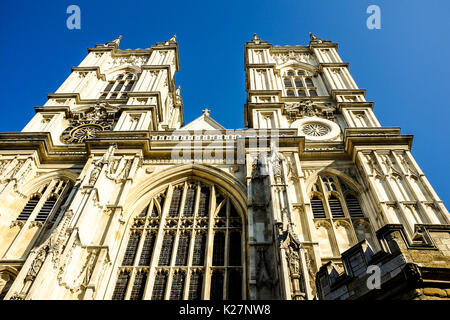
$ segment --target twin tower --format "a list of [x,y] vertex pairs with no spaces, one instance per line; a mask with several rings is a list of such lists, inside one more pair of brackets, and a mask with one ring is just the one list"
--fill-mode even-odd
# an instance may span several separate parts
[[212,119],[209,109],[189,124],[184,123],[181,91],[173,77],[180,67],[176,37],[146,49],[124,50],[119,48],[120,38],[88,49],[88,54],[44,105],[35,107],[36,114],[20,133],[0,133],[0,299],[188,300],[273,299],[300,300],[323,299],[450,299],[450,215],[411,154],[412,135],[402,135],[399,128],[381,126],[373,112],[374,103],[365,100],[365,89],[359,89],[349,71],[349,64],[341,60],[335,43],[311,35],[308,46],[273,46],[256,35],[245,44],[246,102],[243,115],[246,129],[227,129]]

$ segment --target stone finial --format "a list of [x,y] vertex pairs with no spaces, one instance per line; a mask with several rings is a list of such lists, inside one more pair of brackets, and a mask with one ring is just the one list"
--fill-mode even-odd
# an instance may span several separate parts
[[204,116],[210,116],[211,110],[210,110],[206,108],[202,111]]
[[169,43],[176,43],[176,37],[177,37],[175,33],[170,39],[164,42],[164,45],[169,45]]
[[111,42],[115,44],[118,46],[120,45],[120,42],[122,38],[122,35],[118,35],[120,36]]
[[253,41],[258,40],[260,40],[257,34],[255,32],[253,36]]

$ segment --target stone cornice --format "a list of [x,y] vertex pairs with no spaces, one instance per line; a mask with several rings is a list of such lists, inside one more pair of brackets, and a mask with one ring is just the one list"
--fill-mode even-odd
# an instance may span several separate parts
[[336,99],[336,96],[339,95],[344,95],[359,94],[364,96],[365,98],[366,90],[364,89],[334,89],[330,91],[333,98],[334,99]]
[[103,79],[101,80],[106,81],[106,79],[105,75],[100,72],[100,67],[96,66],[91,66],[89,67],[72,67],[71,70],[72,72],[77,71],[81,72],[85,71],[89,72],[91,71],[95,71],[98,79]]
[[396,127],[373,127],[371,128],[346,128],[344,131],[344,138],[345,150],[352,158],[355,162],[357,152],[362,149],[367,150],[377,149],[384,146],[404,148],[410,150],[412,145],[413,135],[400,135],[400,128]]
[[338,102],[337,105],[339,111],[340,111],[344,108],[353,109],[363,109],[368,108],[373,109],[374,105],[374,102]]

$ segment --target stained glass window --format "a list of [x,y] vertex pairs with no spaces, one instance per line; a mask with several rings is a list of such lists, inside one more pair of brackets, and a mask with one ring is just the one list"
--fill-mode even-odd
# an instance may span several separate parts
[[241,300],[242,298],[242,287],[241,272],[237,270],[231,270],[228,275],[228,299],[231,300]]
[[172,282],[172,286],[170,294],[170,300],[182,300],[185,280],[185,274],[182,272],[178,272],[174,274]]
[[[212,299],[222,300],[224,296],[236,299],[240,297],[243,278],[243,246],[242,219],[229,197],[223,191],[219,192],[215,187],[195,180],[189,180],[173,186],[173,192],[166,198],[167,189],[149,201],[147,206],[137,214],[131,226],[131,232],[123,258],[121,267],[127,266],[128,273],[120,273],[114,295],[118,299],[124,299],[128,290],[130,299],[137,300],[143,298],[145,287],[150,285],[151,299],[156,300],[170,299],[177,300],[183,299],[185,289],[189,299],[200,300],[205,286],[211,291],[204,294]],[[150,275],[149,271],[157,267],[157,275]],[[207,261],[212,261],[214,268],[208,270]],[[169,207],[162,211],[165,201]],[[218,216],[211,217],[216,211]],[[215,199],[215,203],[211,203],[211,199]],[[192,258],[189,256],[192,249]],[[140,252],[139,258],[135,256]]]
[[163,242],[160,254],[159,261],[159,265],[162,266],[166,266],[170,264],[172,253],[174,239],[174,235],[168,232],[164,236]]
[[121,271],[117,280],[115,289],[113,293],[112,300],[123,300],[125,297],[126,291],[128,284],[130,276],[128,272],[126,271]]
[[210,300],[223,300],[223,274],[219,271],[214,271],[211,277],[211,283]]
[[152,300],[163,300],[164,298],[167,282],[167,274],[164,272],[159,272],[156,276],[153,288],[152,296]]
[[181,234],[179,238],[177,254],[176,259],[176,265],[179,266],[183,266],[187,265],[188,253],[190,238],[190,233],[186,232],[182,234]]
[[204,217],[208,215],[209,207],[210,189],[207,187],[202,187],[200,193],[200,200],[198,212],[199,216]]
[[241,236],[240,232],[235,231],[230,233],[229,258],[229,265],[233,266],[237,266],[241,265]]
[[213,265],[216,266],[223,266],[224,264],[225,243],[225,235],[221,232],[216,232],[214,236],[213,258]]
[[146,280],[147,280],[147,273],[142,271],[137,273],[134,280],[134,284],[131,292],[130,299],[131,300],[142,300],[144,292]]
[[140,238],[140,234],[136,232],[131,234],[128,243],[122,263],[122,265],[126,266],[133,265],[134,260],[136,255],[139,242]]
[[206,237],[205,233],[201,232],[200,232],[196,235],[195,239],[193,257],[192,261],[192,265],[197,266],[203,266],[204,264],[204,258],[206,243]]
[[173,190],[173,193],[169,211],[169,216],[172,217],[177,217],[179,214],[179,212],[181,201],[182,190],[178,188],[177,188]]
[[152,254],[156,237],[154,232],[149,232],[146,236],[143,245],[142,252],[140,257],[139,264],[141,266],[149,266],[150,264]]
[[186,193],[186,198],[184,207],[183,214],[185,217],[192,217],[193,215],[195,203],[195,189],[193,188],[188,188],[187,192]]
[[189,292],[188,299],[191,300],[200,300],[202,291],[203,276],[201,272],[197,271],[192,273],[190,279]]

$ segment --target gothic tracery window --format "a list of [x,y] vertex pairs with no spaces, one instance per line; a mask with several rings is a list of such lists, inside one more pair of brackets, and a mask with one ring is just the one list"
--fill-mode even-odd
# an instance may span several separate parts
[[[184,182],[170,186],[155,196],[145,208],[132,220],[127,238],[127,242],[124,246],[117,275],[117,281],[113,294],[113,299],[150,299],[154,300],[211,299],[242,299],[243,295],[244,268],[243,263],[245,255],[243,249],[242,216],[238,212],[231,199],[216,186],[193,180],[188,180]],[[209,287],[208,293],[203,290]]]
[[[18,221],[27,221],[31,218],[33,221],[55,223],[57,220],[62,210],[62,206],[67,199],[73,184],[69,181],[62,179],[57,179],[45,185],[40,187],[29,199],[17,218]],[[34,211],[36,207],[40,207],[39,211],[35,212]]]
[[127,72],[126,73],[120,74],[114,77],[114,79],[109,81],[107,85],[101,94],[100,99],[128,99],[127,92],[131,91],[133,86],[136,81],[136,76],[131,73]]
[[285,90],[287,96],[296,97],[317,97],[318,95],[316,86],[313,80],[314,75],[311,72],[303,70],[289,70],[284,73],[283,82]]
[[330,175],[321,175],[313,186],[312,191],[311,206],[318,234],[319,241],[319,245],[323,258],[337,257],[344,251],[353,245],[362,240],[366,239],[370,245],[374,245],[372,228],[370,226],[368,218],[363,212],[356,194],[340,179],[336,176]]

